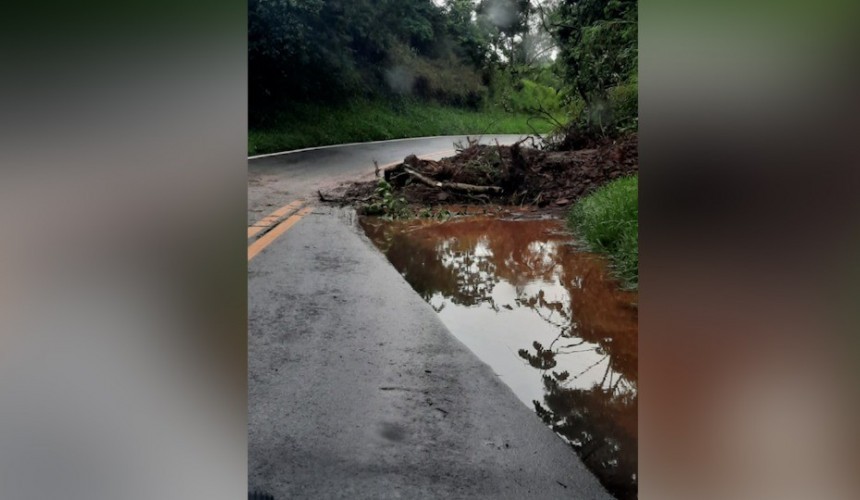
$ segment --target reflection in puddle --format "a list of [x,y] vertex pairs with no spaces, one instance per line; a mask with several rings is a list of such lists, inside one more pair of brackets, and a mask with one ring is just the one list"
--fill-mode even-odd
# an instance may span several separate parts
[[361,223],[368,235],[416,291],[437,311],[447,327],[500,376],[522,401],[530,407],[565,440],[570,443],[610,492],[622,500],[637,497],[637,369],[638,327],[637,292],[620,291],[608,275],[604,260],[572,248],[559,220],[508,221],[486,218],[473,218],[443,223],[421,222],[389,222],[364,217]]

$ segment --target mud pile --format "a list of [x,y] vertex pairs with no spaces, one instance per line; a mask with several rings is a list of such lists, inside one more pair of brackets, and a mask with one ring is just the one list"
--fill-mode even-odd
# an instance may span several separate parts
[[[527,205],[541,207],[565,207],[609,181],[638,172],[638,137],[634,134],[616,140],[595,144],[591,148],[572,151],[545,151],[525,146],[523,142],[508,146],[470,144],[455,156],[436,161],[418,159],[413,155],[405,158],[403,162],[382,172],[381,176],[391,187],[392,194],[412,205],[473,204]],[[355,204],[360,208],[379,196],[379,181],[352,184],[333,197],[320,193],[322,201],[338,201]]]

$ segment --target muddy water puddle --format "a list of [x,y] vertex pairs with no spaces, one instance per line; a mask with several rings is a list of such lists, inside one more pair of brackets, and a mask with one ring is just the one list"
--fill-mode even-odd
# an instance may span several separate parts
[[361,224],[370,238],[414,289],[435,309],[449,330],[498,374],[513,392],[564,440],[571,444],[592,472],[619,499],[634,499],[637,495],[637,406],[638,293],[620,290],[609,274],[604,259],[575,249],[561,222],[553,219],[533,220],[503,220],[487,217],[470,217],[441,223],[422,221],[388,221],[362,217]]

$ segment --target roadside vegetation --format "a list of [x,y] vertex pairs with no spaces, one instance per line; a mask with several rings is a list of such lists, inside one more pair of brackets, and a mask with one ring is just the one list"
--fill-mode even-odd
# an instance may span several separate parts
[[[560,49],[559,59],[563,65],[565,81],[584,106],[564,127],[559,127],[553,135],[553,146],[563,150],[584,147],[596,140],[614,140],[638,132],[638,4],[636,0],[615,0],[611,2],[596,0],[563,1],[555,11],[556,27],[555,33]],[[608,255],[618,276],[626,286],[638,288],[638,174],[610,182],[588,195],[578,200],[568,214],[567,222],[591,249]]]
[[558,3],[553,1],[505,0],[319,0],[295,1],[249,0],[249,155],[338,143],[434,135],[497,133],[543,134],[567,123],[571,110],[582,106],[564,84],[564,70],[554,59],[558,51],[551,33],[539,28],[542,4]]
[[297,104],[269,119],[248,133],[248,154],[252,155],[335,144],[439,135],[467,135],[520,133],[543,134],[552,131],[555,123],[565,119],[563,114],[546,117],[536,116],[523,111],[506,111],[502,109],[493,109],[481,111],[439,105],[413,100],[389,101],[376,100],[372,101],[354,101],[340,105]]
[[612,181],[591,194],[579,200],[569,213],[567,220],[569,226],[591,250],[606,253],[610,257],[614,270],[625,285],[632,287],[638,286],[638,175]]
[[524,143],[509,149],[471,145],[460,150],[460,159],[445,163],[415,163],[380,185],[375,182],[351,192],[371,212],[396,217],[406,213],[403,203],[507,203],[565,210],[570,205],[569,223],[594,250],[609,253],[622,280],[634,287],[638,281],[638,198],[636,177],[612,182],[638,173],[638,0],[315,0],[297,1],[249,0],[249,151],[251,155],[339,143],[451,134],[474,135],[493,133],[548,134],[541,152]]

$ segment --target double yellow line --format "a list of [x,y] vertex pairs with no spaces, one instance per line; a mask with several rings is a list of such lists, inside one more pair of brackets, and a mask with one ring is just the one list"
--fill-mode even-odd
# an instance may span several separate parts
[[[276,210],[249,226],[247,236],[249,240],[256,237],[262,233],[260,237],[254,240],[248,247],[248,258],[249,262],[264,249],[312,211],[312,206],[305,206],[304,200],[296,200]],[[421,155],[421,157],[436,156],[455,152],[451,149]],[[388,164],[376,167],[381,171],[396,165],[402,162],[393,162]],[[283,218],[289,215],[287,219]]]
[[[249,262],[259,253],[313,210],[313,206],[307,206],[300,208],[305,204],[301,199],[290,203],[276,210],[248,227],[248,239],[254,238],[261,233],[264,234],[251,243],[248,248],[248,260]],[[280,220],[289,215],[289,217],[282,221]]]

